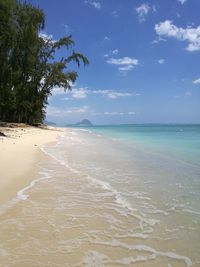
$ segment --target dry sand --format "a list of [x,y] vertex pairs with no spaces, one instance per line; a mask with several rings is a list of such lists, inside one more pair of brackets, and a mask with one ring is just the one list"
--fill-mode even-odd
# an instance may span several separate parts
[[38,169],[37,164],[41,159],[45,156],[39,147],[48,143],[55,142],[58,137],[61,133],[61,129],[52,127],[44,128],[32,127],[21,124],[11,127],[0,127],[0,132],[5,134],[7,137],[0,136],[0,205],[5,203],[12,198],[15,197],[18,191],[28,185],[33,178]]

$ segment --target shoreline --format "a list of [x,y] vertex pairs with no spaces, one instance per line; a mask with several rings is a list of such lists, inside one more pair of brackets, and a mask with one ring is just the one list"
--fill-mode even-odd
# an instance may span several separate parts
[[1,127],[0,131],[4,133],[7,136],[0,136],[0,171],[1,175],[0,184],[0,206],[6,204],[8,201],[17,196],[18,191],[29,185],[34,179],[39,167],[38,163],[47,156],[42,151],[40,147],[44,145],[56,142],[59,136],[63,131],[59,128],[54,127],[42,128],[34,127],[20,124],[11,128],[5,127]]
[[[190,214],[194,207],[186,203],[182,206],[182,200],[181,195],[175,202],[170,186],[164,194],[161,188],[167,188],[165,183],[170,184],[164,167],[162,174],[155,166],[145,164],[144,158],[140,158],[133,147],[133,155],[108,138],[99,138],[98,135],[87,132],[67,129],[56,142],[52,141],[53,146],[48,144],[50,140],[48,134],[53,139],[52,131],[46,131],[39,129],[32,129],[29,137],[29,132],[16,139],[22,142],[30,137],[36,142],[37,136],[43,136],[43,145],[39,146],[42,150],[40,154],[37,148],[33,142],[31,147],[35,147],[35,166],[32,164],[31,172],[33,176],[28,175],[29,181],[18,190],[16,197],[5,203],[0,211],[1,217],[1,227],[0,231],[1,239],[0,254],[1,252],[0,266],[15,265],[16,267],[39,266],[42,261],[44,265],[63,266],[66,262],[72,266],[81,266],[88,265],[92,262],[108,265],[137,265],[157,267],[167,265],[176,267],[183,266],[188,267],[192,266],[196,267],[196,262],[199,258],[198,225],[198,214]],[[192,240],[196,250],[184,245],[188,239]],[[155,158],[147,157],[150,162],[154,162]],[[161,168],[159,160],[157,167]],[[153,168],[154,173],[149,172]],[[164,181],[159,183],[160,178]],[[39,173],[34,174],[38,169]],[[16,140],[12,138],[8,140]]]

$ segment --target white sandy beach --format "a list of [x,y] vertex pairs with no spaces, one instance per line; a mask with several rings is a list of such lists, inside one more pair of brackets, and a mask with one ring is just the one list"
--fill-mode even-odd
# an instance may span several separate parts
[[17,192],[29,184],[34,175],[37,171],[36,162],[40,161],[41,157],[45,157],[39,147],[43,145],[48,143],[55,142],[61,132],[61,130],[53,128],[44,129],[40,128],[27,126],[22,124],[17,127],[11,128],[2,127],[0,131],[7,135],[4,137],[0,137],[0,202],[0,206],[12,198],[15,197]]

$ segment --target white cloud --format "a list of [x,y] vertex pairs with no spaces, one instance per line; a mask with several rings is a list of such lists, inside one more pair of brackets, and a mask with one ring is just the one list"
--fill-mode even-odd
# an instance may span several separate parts
[[88,87],[83,87],[77,88],[74,84],[72,87],[72,90],[64,91],[64,88],[60,87],[55,87],[53,90],[52,95],[55,96],[66,96],[60,99],[63,100],[67,100],[80,99],[84,99],[88,97],[88,95],[100,95],[109,99],[116,99],[122,97],[129,97],[140,96],[140,94],[139,93],[123,91],[116,90],[110,89],[105,89],[93,90],[86,88]]
[[109,41],[111,39],[107,36],[105,36],[104,39],[104,41]]
[[146,21],[146,17],[148,14],[150,10],[150,7],[148,3],[144,3],[142,4],[138,7],[135,9],[138,15],[138,19],[140,23],[144,22]]
[[163,37],[158,36],[158,38],[152,41],[151,44],[157,44],[161,42],[166,42],[166,39],[162,38]]
[[[52,94],[53,96],[62,95],[66,95],[66,93],[71,92],[70,90],[63,88],[65,87],[59,87],[57,86],[52,89]],[[76,85],[72,83],[70,83],[70,87],[73,89],[74,89]]]
[[115,50],[111,50],[111,52],[114,56],[115,55],[119,53],[119,50],[117,49],[113,49]]
[[70,27],[66,24],[64,25],[65,31],[66,32],[64,33],[69,34],[70,30],[71,31]]
[[200,26],[196,27],[197,28],[188,27],[186,28],[178,27],[171,22],[173,21],[167,20],[165,21],[155,25],[155,29],[156,33],[160,36],[164,36],[174,38],[181,41],[186,41],[188,42],[188,46],[185,49],[191,52],[200,50]]
[[84,113],[88,111],[89,107],[88,106],[84,106],[82,107],[74,107],[65,111],[68,113]]
[[81,88],[79,89],[73,89],[72,92],[72,98],[81,99],[83,99],[87,97],[88,92],[85,88]]
[[148,3],[142,3],[141,5],[136,8],[135,9],[137,13],[138,17],[138,21],[141,23],[145,22],[146,20],[147,15],[151,12],[152,13],[156,13],[158,11],[158,7],[159,7],[156,3],[156,5],[154,4],[150,6]]
[[138,60],[133,58],[127,57],[123,57],[125,58],[120,58],[116,59],[114,58],[110,58],[108,61],[107,59],[107,63],[117,65],[136,65],[138,64]]
[[132,94],[130,93],[124,93],[111,91],[109,93],[108,91],[107,97],[113,99],[120,98],[118,97],[123,97],[132,96]]
[[119,52],[119,50],[117,49],[113,49],[115,50],[111,50],[106,54],[104,54],[104,57],[108,57],[113,55],[117,55]]
[[199,78],[195,80],[192,82],[195,84],[200,84],[200,78]]
[[91,5],[92,6],[97,9],[101,9],[101,3],[97,1],[91,0],[85,0],[84,3],[87,4]]
[[40,37],[46,42],[50,41],[54,42],[57,41],[53,39],[53,35],[52,34],[48,34],[44,32],[40,32],[39,34],[39,38]]
[[46,110],[46,114],[48,118],[49,117],[53,119],[73,118],[82,117],[83,115],[86,116],[92,115],[97,116],[97,115],[114,116],[134,116],[139,115],[139,112],[131,111],[109,111],[97,112],[89,108],[91,107],[87,106],[83,106],[77,107],[64,108],[48,105]]
[[63,117],[67,115],[77,114],[82,113],[86,113],[89,109],[89,107],[88,106],[78,107],[73,107],[68,109],[64,109],[56,107],[49,105],[48,107],[47,105],[46,113],[47,111],[47,116],[56,117]]
[[104,111],[104,115],[119,115],[119,112],[114,112],[116,111],[110,112],[106,111],[105,113]]
[[94,94],[99,94],[104,96],[110,99],[116,99],[120,97],[127,97],[136,96],[140,96],[140,94],[131,92],[123,92],[112,90],[93,90],[95,91],[90,91]]
[[192,96],[192,92],[191,91],[187,91],[182,94],[180,95],[175,95],[174,98],[177,99],[182,99],[186,97],[187,99],[187,97],[191,97]]
[[120,114],[120,116],[129,115],[134,115],[139,114],[139,113],[131,111],[127,112],[115,111],[106,111],[102,114],[110,116],[117,116],[115,115],[119,116]]
[[61,109],[58,108],[53,106],[48,105],[46,109],[46,115],[49,116],[59,116],[61,113]]
[[182,4],[186,3],[187,0],[178,0],[178,2],[180,2]]
[[66,94],[66,91],[65,93],[64,88],[60,87],[54,87],[52,91],[52,95],[54,96]]
[[119,72],[123,73],[124,74],[125,74],[129,71],[133,69],[133,65],[126,65],[128,66],[123,66],[118,68]]
[[157,12],[157,8],[156,5],[154,5],[152,6],[152,10],[155,14]]
[[108,64],[117,65],[118,67],[119,72],[124,73],[122,74],[126,74],[129,71],[133,69],[133,67],[139,64],[139,60],[134,58],[126,57],[122,57],[124,58],[117,58],[119,59],[113,58],[111,58],[106,61]]
[[[68,91],[63,93],[63,94],[60,91],[60,95],[67,95],[67,96],[62,98],[61,100],[68,100],[79,99],[83,99],[87,98],[87,97],[90,92],[91,91],[86,88],[81,88],[83,87],[78,88],[74,86],[73,85],[72,90],[68,90]],[[59,89],[57,94],[58,95],[59,93]]]
[[114,18],[118,18],[119,16],[117,11],[115,10],[113,11],[111,12],[113,13],[111,13]]
[[159,59],[158,62],[160,64],[164,64],[165,63],[165,59]]

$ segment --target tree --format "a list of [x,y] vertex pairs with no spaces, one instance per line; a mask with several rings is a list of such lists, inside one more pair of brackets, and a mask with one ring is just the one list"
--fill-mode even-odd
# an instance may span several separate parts
[[5,119],[11,110],[13,105],[12,101],[13,95],[12,88],[13,90],[12,83],[12,68],[11,59],[14,46],[16,42],[18,29],[18,24],[17,20],[18,6],[16,0],[9,0],[3,1],[1,0],[0,3],[0,60],[1,64],[0,73],[0,118]]
[[[78,76],[77,71],[69,71],[69,66],[72,61],[76,63],[79,67],[82,62],[85,66],[90,62],[83,54],[73,51],[74,43],[71,36],[67,36],[55,41],[51,38],[45,37],[39,33],[44,30],[45,22],[45,16],[42,10],[26,3],[22,3],[17,0],[0,0],[0,61],[2,65],[0,69],[0,120],[18,122],[23,122],[33,124],[42,122],[45,116],[45,109],[48,102],[48,98],[51,93],[54,86],[61,86],[66,90],[71,88],[71,84],[74,83]],[[60,49],[64,49],[68,52],[68,56],[64,57],[56,61],[56,51]]]

